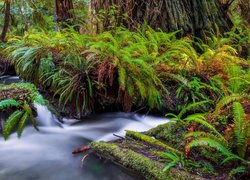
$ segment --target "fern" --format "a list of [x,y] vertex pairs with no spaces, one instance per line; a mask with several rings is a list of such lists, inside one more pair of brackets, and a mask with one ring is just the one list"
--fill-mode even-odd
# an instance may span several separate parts
[[240,166],[238,167],[233,169],[229,172],[228,179],[232,179],[233,176],[240,173],[246,173],[247,171],[246,167],[242,166]]
[[234,95],[227,96],[223,98],[217,103],[214,113],[216,115],[218,115],[221,109],[225,106],[233,102],[242,100],[242,99],[246,98],[250,98],[250,96],[246,94],[245,95],[243,94],[244,95],[238,94],[232,94]]
[[205,137],[211,139],[212,139],[218,142],[224,146],[225,147],[229,146],[228,145],[227,141],[224,140],[226,139],[217,138],[219,137],[211,133],[200,131],[196,131],[194,132],[190,132],[184,135],[185,140],[186,139],[190,137],[197,138]]
[[18,134],[18,137],[22,137],[21,136],[26,124],[29,117],[29,113],[28,112],[24,112],[24,113],[21,118],[18,126],[18,132],[17,130]]
[[244,158],[245,156],[246,151],[247,147],[247,134],[248,130],[249,130],[247,126],[248,122],[246,121],[245,120],[245,114],[244,110],[242,106],[239,102],[234,102],[233,104],[233,108],[234,126],[234,133],[236,140],[238,155],[239,153],[240,157]]
[[9,99],[1,101],[0,102],[0,110],[2,110],[6,108],[11,106],[12,107],[16,107],[20,106],[20,103],[15,100]]
[[186,147],[189,149],[193,148],[194,147],[205,146],[209,147],[214,148],[218,151],[222,153],[224,155],[230,158],[231,159],[227,159],[222,162],[222,164],[230,160],[234,160],[232,159],[238,160],[245,161],[245,160],[234,154],[229,150],[221,144],[218,142],[214,140],[209,138],[204,138],[202,137],[191,141]]
[[217,136],[221,138],[221,140],[225,141],[225,139],[221,134],[221,133],[216,130],[212,125],[205,121],[205,117],[204,114],[195,114],[187,116],[184,120],[183,118],[183,121],[192,122],[197,122],[201,124],[214,132]]
[[178,163],[182,163],[183,164],[181,165],[185,164],[181,162],[183,162],[184,161],[180,159],[182,158],[180,157],[176,154],[174,152],[170,153],[166,153],[168,152],[164,153],[164,158],[170,159],[172,161],[166,165],[163,170],[165,172],[169,170],[171,168],[177,165]]
[[15,126],[18,122],[22,116],[24,112],[19,110],[16,111],[9,116],[4,125],[3,132],[4,139],[7,140],[9,136],[10,135],[12,130],[13,130]]
[[179,118],[182,118],[183,114],[184,115],[189,111],[196,109],[198,107],[202,106],[206,104],[210,104],[214,102],[210,100],[204,100],[206,101],[197,102],[190,104],[183,108],[178,115]]

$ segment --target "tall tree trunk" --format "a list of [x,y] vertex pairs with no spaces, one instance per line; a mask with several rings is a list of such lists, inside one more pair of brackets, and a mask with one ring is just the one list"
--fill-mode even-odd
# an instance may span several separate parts
[[64,26],[69,25],[73,25],[73,4],[72,0],[57,0],[55,1],[56,7],[56,20],[60,25],[64,27]]
[[[184,33],[189,34],[200,36],[205,31],[216,30],[217,26],[222,33],[228,30],[232,24],[228,17],[226,13],[221,6],[218,0],[91,0],[91,9],[98,14],[101,9],[108,10],[114,5],[118,8],[119,14],[127,14],[127,19],[119,19],[120,22],[129,28],[137,27],[137,24],[142,24],[146,21],[149,25],[155,28],[160,28],[164,31],[168,32],[182,29]],[[104,27],[105,25],[105,21],[110,21],[108,19],[104,20]]]
[[6,36],[9,28],[11,16],[10,18],[11,14],[10,13],[11,0],[5,0],[5,13],[4,20],[4,24],[0,39],[3,43],[4,42],[6,41]]

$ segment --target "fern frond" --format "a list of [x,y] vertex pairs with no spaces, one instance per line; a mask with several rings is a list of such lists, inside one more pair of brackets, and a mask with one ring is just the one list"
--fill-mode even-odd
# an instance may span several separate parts
[[224,146],[227,147],[228,145],[228,143],[224,140],[223,140],[217,136],[213,134],[202,131],[198,131],[194,132],[190,132],[185,134],[184,137],[186,139],[190,137],[197,138],[205,137],[211,139],[212,139],[220,143]]
[[187,113],[187,112],[192,110],[198,107],[202,106],[206,104],[211,104],[214,102],[210,100],[206,100],[204,101],[196,102],[188,105],[181,110],[181,111],[178,115],[179,118],[183,118],[181,117]]
[[212,126],[212,125],[205,121],[205,117],[204,114],[195,114],[187,116],[184,120],[183,118],[183,121],[192,122],[197,122],[203,125],[211,130],[217,135],[221,138],[221,140],[225,141],[225,139],[221,134],[221,133],[216,130],[217,129]]
[[24,112],[19,110],[16,111],[9,116],[4,125],[3,134],[5,140],[7,140],[9,136],[10,135],[12,130],[13,130],[15,126],[18,122],[22,116]]
[[[204,146],[214,148],[218,151],[222,153],[224,155],[231,158],[230,160],[234,159],[237,160],[245,161],[245,160],[234,154],[221,144],[218,142],[212,139],[208,138],[202,138],[204,137],[200,138],[199,138],[191,141],[187,146],[187,148],[191,149],[191,148],[195,147]],[[222,162],[225,163],[225,162],[226,161]]]
[[17,130],[18,134],[18,137],[21,137],[23,131],[25,127],[27,121],[29,117],[29,113],[27,112],[25,112],[22,116],[19,123],[18,128],[18,132]]
[[247,171],[246,167],[242,166],[235,168],[230,171],[228,177],[228,179],[230,179],[235,175],[241,173],[246,173]]
[[244,118],[245,114],[244,110],[240,102],[234,102],[233,104],[233,108],[234,126],[234,133],[236,140],[238,154],[243,158],[245,157],[245,154],[247,146],[247,123]]
[[214,113],[216,115],[218,115],[221,109],[225,106],[235,101],[239,101],[245,98],[249,99],[250,97],[250,95],[246,94],[247,95],[241,94],[233,94],[229,96],[227,96],[223,98],[217,103]]
[[2,110],[8,107],[13,106],[11,107],[16,107],[20,106],[20,103],[15,100],[9,99],[1,101],[0,102],[0,110]]

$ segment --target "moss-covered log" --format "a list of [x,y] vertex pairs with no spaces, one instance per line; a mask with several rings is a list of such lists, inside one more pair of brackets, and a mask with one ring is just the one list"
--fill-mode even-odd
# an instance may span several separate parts
[[160,141],[149,136],[145,135],[144,134],[132,131],[126,131],[126,137],[130,137],[136,139],[150,144],[154,146],[157,146],[164,149],[165,151],[169,151],[174,152],[178,154],[182,153],[176,149],[175,149]]
[[182,180],[189,179],[202,179],[202,178],[192,175],[183,171],[180,171],[175,169],[171,169],[171,170],[167,172],[163,172],[164,164],[158,163],[160,162],[153,161],[145,156],[134,151],[129,149],[119,147],[116,143],[95,142],[91,144],[91,148],[97,152],[101,156],[121,164],[123,166],[133,170],[139,173],[144,177],[147,179],[163,180],[170,179],[184,179]]
[[[137,27],[137,24],[142,24],[146,22],[151,26],[155,28],[160,28],[165,31],[168,32],[174,31],[182,29],[185,33],[200,36],[206,31],[216,30],[217,26],[221,32],[227,31],[232,24],[227,15],[225,10],[222,5],[218,0],[189,0],[191,1],[183,0],[128,0],[124,1],[120,0],[92,0],[91,3],[91,7],[97,14],[101,10],[110,10],[112,6],[117,6],[119,14],[114,16],[118,21],[118,25],[122,24],[130,28]],[[111,18],[107,16],[103,23],[104,26],[108,26]],[[127,14],[127,18],[123,18],[122,14]]]
[[28,98],[26,97],[30,97],[30,93],[27,89],[17,88],[6,88],[8,89],[4,89],[0,90],[0,101],[10,99],[20,100],[24,100]]

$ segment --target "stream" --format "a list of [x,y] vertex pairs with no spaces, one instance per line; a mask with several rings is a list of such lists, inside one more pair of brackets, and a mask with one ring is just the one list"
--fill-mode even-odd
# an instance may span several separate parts
[[[50,112],[46,106],[35,105],[38,113],[37,120],[39,127],[39,131],[36,131],[32,126],[27,126],[24,130],[22,137],[19,139],[16,133],[11,134],[10,138],[5,142],[0,134],[0,180],[82,180],[128,180],[139,179],[140,177],[109,161],[102,160],[95,156],[91,155],[86,158],[82,164],[81,160],[84,154],[72,155],[71,153],[73,149],[82,146],[87,145],[92,141],[107,141],[117,139],[113,134],[121,136],[126,135],[124,130],[145,131],[160,124],[166,123],[168,119],[143,115],[139,115],[134,113],[110,113],[94,115],[83,121],[63,118],[61,122]],[[0,79],[0,83],[4,83],[8,84],[14,82],[18,82],[18,77],[8,77],[4,79]]]

